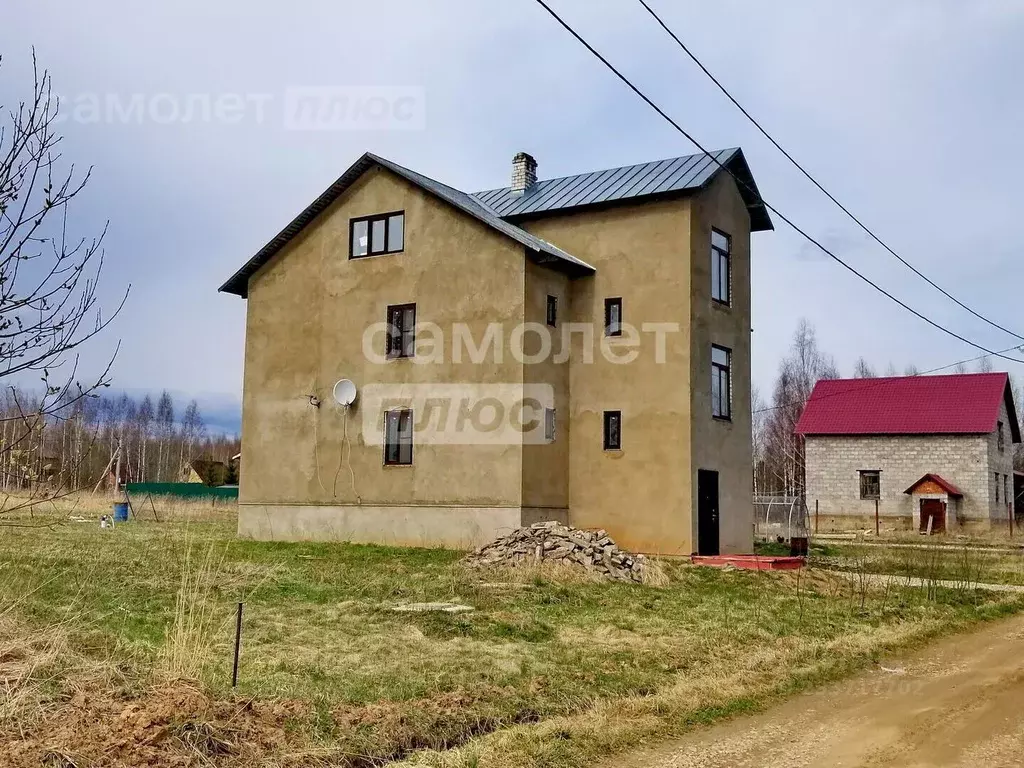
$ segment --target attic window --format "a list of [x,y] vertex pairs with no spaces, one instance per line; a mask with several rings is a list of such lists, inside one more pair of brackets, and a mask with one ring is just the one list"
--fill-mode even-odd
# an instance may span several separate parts
[[350,221],[350,260],[369,256],[401,252],[404,248],[404,211],[352,219]]
[[997,447],[999,452],[1002,453],[1005,451],[1005,443],[1004,424],[1000,421],[997,426],[998,429],[997,434]]

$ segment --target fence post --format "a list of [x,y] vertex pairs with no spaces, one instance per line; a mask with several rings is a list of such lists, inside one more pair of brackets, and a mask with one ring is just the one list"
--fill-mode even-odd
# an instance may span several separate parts
[[819,502],[816,498],[815,503],[815,534],[818,534],[819,530]]
[[876,539],[880,536],[879,506],[879,501],[876,497],[875,502],[875,529]]
[[1014,513],[1013,506],[1012,502],[1007,504],[1008,514],[1009,528],[1009,532],[1010,538],[1013,538],[1014,532]]
[[237,605],[236,626],[233,663],[232,682],[232,688],[237,687],[239,661],[241,632],[242,626],[243,607],[244,603],[240,602]]

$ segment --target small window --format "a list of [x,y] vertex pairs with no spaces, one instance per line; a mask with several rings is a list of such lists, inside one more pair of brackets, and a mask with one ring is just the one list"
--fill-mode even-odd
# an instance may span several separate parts
[[547,296],[546,313],[546,324],[553,327],[557,325],[557,297],[549,295]]
[[860,480],[860,498],[867,500],[876,500],[880,499],[880,471],[876,470],[862,470],[859,472]]
[[551,408],[545,408],[545,440],[548,442],[554,442],[556,438],[556,416],[555,409]]
[[731,350],[712,344],[712,380],[711,384],[712,414],[715,419],[731,420]]
[[605,299],[605,336],[622,336],[622,297]]
[[604,411],[604,450],[621,450],[621,411]]
[[1005,445],[1004,424],[1000,421],[997,425],[997,448],[1000,453],[1005,452]]
[[400,252],[404,249],[404,212],[392,213],[350,220],[350,258],[352,259],[375,255]]
[[1009,475],[1005,474],[1003,476],[1003,494],[1004,502],[1008,504],[1011,502],[1011,497],[1009,487]]
[[386,353],[388,358],[400,358],[413,357],[415,353],[415,339],[416,305],[412,304],[389,306],[387,310],[387,348]]
[[711,241],[711,276],[712,280],[711,293],[713,300],[727,306],[731,304],[731,237],[717,230],[712,230]]
[[1000,488],[1001,484],[1000,479],[1000,473],[995,473],[995,501],[997,504],[1000,503]]
[[385,465],[412,465],[413,433],[413,411],[406,409],[385,412],[385,437],[384,460]]

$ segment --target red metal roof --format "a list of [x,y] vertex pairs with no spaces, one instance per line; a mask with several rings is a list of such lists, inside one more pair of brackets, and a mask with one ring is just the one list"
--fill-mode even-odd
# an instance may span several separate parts
[[1020,442],[1020,436],[1007,373],[995,373],[824,380],[817,383],[806,405],[795,431],[804,435],[937,434],[980,434],[992,432],[996,427],[1001,404],[1005,399],[1009,415],[1011,441]]
[[962,497],[963,493],[953,484],[943,478],[939,475],[932,473],[928,473],[923,476],[903,493],[910,494],[922,483],[930,480],[940,486],[949,496]]

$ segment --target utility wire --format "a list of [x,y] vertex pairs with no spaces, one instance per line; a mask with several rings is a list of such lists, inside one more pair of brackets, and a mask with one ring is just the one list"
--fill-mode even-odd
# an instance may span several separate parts
[[536,0],[555,20],[649,106],[718,166],[732,177],[736,183],[758,198],[763,205],[798,233],[835,261],[866,283],[909,312],[942,332],[983,352],[1017,363],[1024,363],[1022,359],[1011,357],[977,343],[947,328],[916,310],[860,272],[830,250],[766,200],[756,191],[740,179],[711,152],[699,142],[650,98],[646,95],[554,11],[544,0]]
[[652,8],[645,0],[637,0],[687,55],[750,122],[813,184],[864,231],[870,237],[916,275],[953,302],[972,315],[993,327],[1024,341],[1023,336],[988,318],[964,303],[939,285],[901,256],[878,236],[830,192],[795,159],[740,103],[702,62],[683,42]]
[[[944,370],[984,359],[991,356],[989,353],[962,360],[906,376],[869,378],[860,380],[865,382],[864,386],[858,387],[852,387],[843,391],[817,397],[816,401],[849,394],[853,392],[859,392],[885,383],[893,378],[905,378],[930,375]],[[751,411],[753,415],[774,411],[796,405],[805,405],[813,398],[809,397]],[[1023,351],[1024,345],[1005,348],[999,352],[1006,352],[1014,350]]]

